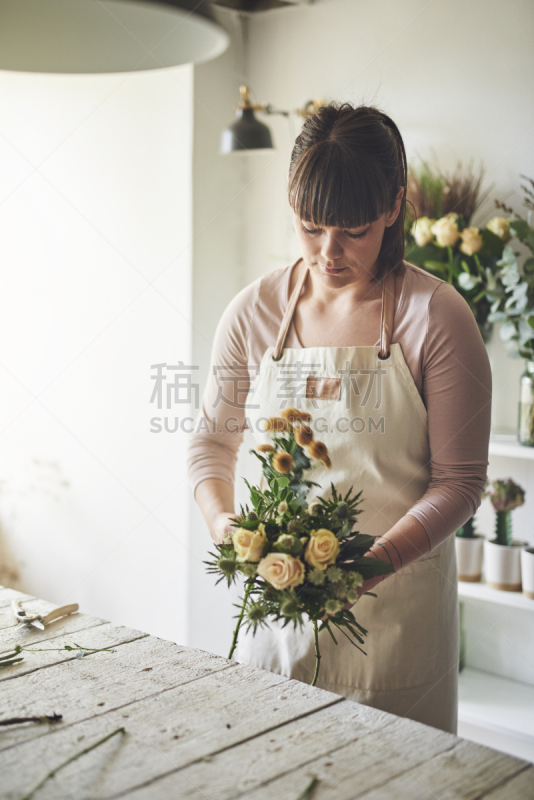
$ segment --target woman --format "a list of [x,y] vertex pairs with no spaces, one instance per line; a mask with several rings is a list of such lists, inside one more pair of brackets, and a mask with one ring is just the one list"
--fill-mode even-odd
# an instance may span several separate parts
[[[288,195],[302,257],[294,264],[263,277],[242,291],[228,307],[219,325],[214,346],[213,365],[203,404],[204,421],[190,448],[190,474],[196,496],[215,542],[221,542],[234,514],[234,472],[244,419],[258,441],[267,441],[259,421],[289,407],[303,407],[320,423],[320,437],[328,447],[333,468],[317,470],[313,478],[326,489],[331,481],[342,491],[363,489],[364,505],[359,530],[377,537],[367,556],[390,560],[395,572],[364,582],[362,593],[373,590],[378,597],[362,597],[357,604],[357,620],[369,630],[364,657],[343,637],[336,647],[324,631],[321,637],[322,666],[318,685],[354,700],[452,732],[457,728],[457,581],[453,534],[478,508],[485,482],[490,424],[491,376],[486,351],[471,311],[453,287],[403,260],[407,165],[403,141],[394,121],[374,107],[330,104],[305,122],[290,159]],[[237,659],[304,681],[312,680],[314,657],[311,626],[301,631],[272,626],[242,640]]]

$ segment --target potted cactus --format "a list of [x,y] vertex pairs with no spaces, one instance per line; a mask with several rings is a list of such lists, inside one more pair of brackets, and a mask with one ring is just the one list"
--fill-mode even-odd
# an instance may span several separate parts
[[534,546],[526,546],[521,552],[521,566],[522,580],[523,594],[533,600],[534,600]]
[[499,590],[512,591],[521,591],[521,542],[513,540],[511,513],[514,509],[524,504],[525,491],[510,478],[491,481],[484,495],[489,497],[496,514],[496,521],[495,538],[484,542],[484,552],[486,579],[488,585]]
[[455,541],[458,572],[458,578],[460,581],[477,582],[481,581],[481,576],[484,538],[476,533],[474,521],[474,517],[472,517],[457,531]]

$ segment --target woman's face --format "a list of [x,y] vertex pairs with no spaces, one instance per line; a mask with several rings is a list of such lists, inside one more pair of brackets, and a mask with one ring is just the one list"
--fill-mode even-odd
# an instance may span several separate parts
[[390,212],[382,214],[378,219],[371,223],[357,228],[319,227],[294,215],[294,225],[304,261],[309,268],[323,279],[328,286],[339,287],[355,282],[372,278],[376,274],[377,261],[385,229],[394,223],[398,215],[404,190],[400,188],[394,208]]

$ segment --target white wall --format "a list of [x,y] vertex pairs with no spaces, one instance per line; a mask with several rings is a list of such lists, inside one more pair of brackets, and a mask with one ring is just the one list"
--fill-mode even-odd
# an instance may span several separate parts
[[[294,109],[317,97],[378,104],[396,120],[403,134],[409,159],[437,157],[442,168],[453,168],[458,160],[485,164],[487,184],[496,183],[491,197],[501,198],[521,212],[518,173],[534,176],[534,108],[532,97],[534,6],[527,0],[511,0],[506,4],[492,0],[433,0],[378,0],[367,4],[353,0],[317,0],[313,4],[258,13],[250,17],[250,69],[248,80],[258,102],[270,102],[281,109]],[[195,215],[222,213],[223,224],[212,241],[195,252],[195,323],[208,341],[234,287],[242,287],[264,273],[291,262],[299,256],[285,193],[290,151],[300,123],[297,118],[258,115],[271,128],[277,148],[272,152],[226,158],[216,156],[220,133],[233,117],[231,108],[243,77],[238,38],[234,36],[234,50],[213,62],[195,68],[195,124],[201,117],[197,102],[202,101],[212,113],[202,112],[202,157],[196,148],[194,186],[204,185],[210,213],[195,203]],[[230,601],[224,589],[216,591],[198,566],[192,574],[191,642],[223,654],[227,651],[230,627]],[[508,358],[497,340],[488,347],[495,370],[494,429],[515,431],[520,364]],[[534,484],[530,475],[523,476],[531,495],[527,506],[517,512],[517,528],[523,536],[534,538],[530,521],[534,513]],[[200,560],[210,541],[203,523],[196,518],[193,529],[195,559]],[[214,250],[224,259],[224,280],[221,286],[219,270],[211,269]],[[196,348],[202,373],[207,374],[207,347]],[[489,201],[475,222],[482,224],[495,212]],[[228,207],[228,200],[235,190],[234,180],[241,181],[241,196]],[[487,507],[481,516],[487,526],[492,524]],[[228,13],[223,16],[229,28],[235,15]],[[512,470],[513,466],[496,464],[496,468]],[[241,252],[235,237],[243,239]]]
[[191,288],[192,66],[143,73],[94,76],[52,76],[0,72],[0,160],[3,166],[0,193],[0,237],[2,242],[0,367],[2,378],[0,437],[0,522],[21,568],[24,590],[54,602],[79,602],[82,611],[183,642],[185,635],[187,603],[187,486],[184,480],[185,436],[150,433],[150,418],[158,413],[150,404],[152,363],[191,363]]

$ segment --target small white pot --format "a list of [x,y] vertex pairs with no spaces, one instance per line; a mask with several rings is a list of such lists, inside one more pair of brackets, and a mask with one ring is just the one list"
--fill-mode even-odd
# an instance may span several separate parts
[[493,588],[506,591],[521,591],[521,542],[514,542],[512,546],[500,545],[485,539],[484,546],[484,556],[486,584]]
[[480,536],[473,538],[467,538],[455,537],[455,543],[458,572],[458,580],[466,582],[480,582],[481,576],[484,538]]
[[521,551],[521,561],[522,579],[523,593],[529,598],[534,600],[534,547],[530,547],[531,552],[525,548]]

